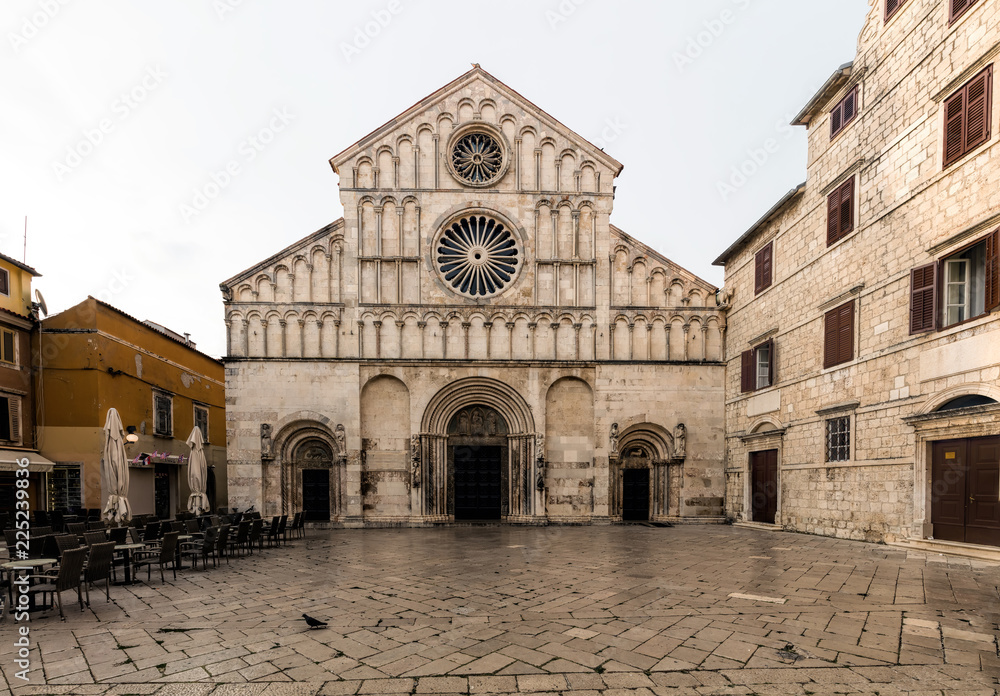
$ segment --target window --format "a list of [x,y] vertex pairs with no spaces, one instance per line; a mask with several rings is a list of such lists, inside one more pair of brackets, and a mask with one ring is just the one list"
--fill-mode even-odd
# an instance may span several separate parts
[[763,343],[752,350],[746,351],[742,354],[741,373],[741,389],[743,393],[756,391],[774,385],[774,362],[775,352],[773,339]]
[[0,441],[4,441],[10,443],[20,443],[21,439],[19,411],[20,413],[20,397],[0,396]]
[[886,4],[885,17],[886,21],[893,16],[900,7],[905,4],[906,0],[886,0]]
[[759,294],[772,285],[773,265],[773,242],[770,242],[755,255],[755,294]]
[[17,364],[17,334],[13,331],[5,329],[0,329],[0,362],[15,365]]
[[954,94],[945,101],[944,167],[948,167],[961,159],[970,152],[990,139],[992,100],[993,66],[991,65],[974,77]]
[[0,294],[4,295],[9,296],[10,292],[9,279],[9,272],[5,269],[0,268]]
[[826,420],[826,462],[833,462],[848,461],[850,457],[850,415]]
[[979,0],[949,0],[950,8],[949,21],[953,23]]
[[154,435],[161,436],[172,436],[172,398],[170,395],[161,393],[154,393]]
[[1000,306],[1000,229],[936,263],[911,270],[910,334],[915,334],[933,330],[939,326],[945,328],[984,315]]
[[854,300],[826,313],[824,331],[824,368],[828,368],[851,361],[853,357],[854,323]]
[[858,86],[856,84],[852,89],[835,107],[831,113],[831,140],[851,123],[857,115]]
[[201,430],[202,436],[205,442],[208,442],[209,438],[208,426],[209,416],[209,411],[207,407],[195,404],[194,409],[194,420],[195,426]]
[[828,200],[828,230],[827,243],[828,247],[832,245],[852,232],[854,228],[854,181],[853,176],[829,195]]

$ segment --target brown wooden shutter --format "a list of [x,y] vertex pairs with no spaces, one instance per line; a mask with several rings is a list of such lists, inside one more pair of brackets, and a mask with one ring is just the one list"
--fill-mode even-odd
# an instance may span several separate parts
[[12,363],[12,364],[16,362],[16,353],[15,340],[16,334],[13,332],[4,330],[2,333],[2,349],[0,349],[0,359],[5,362]]
[[950,0],[950,14],[949,21],[953,22],[973,4],[975,0]]
[[842,128],[843,122],[842,105],[838,104],[831,113],[831,138],[837,134]]
[[773,241],[759,251],[755,256],[755,294],[758,294],[772,285],[772,271]]
[[840,196],[840,226],[838,238],[842,237],[854,230],[854,180],[852,176],[841,189]]
[[840,217],[839,213],[840,207],[840,189],[838,188],[829,195],[828,200],[828,228],[827,245],[830,246],[838,239]]
[[850,361],[854,356],[854,328],[853,324],[854,312],[854,300],[839,308],[838,329],[839,333],[838,340],[839,355],[838,364]]
[[824,368],[828,368],[836,365],[839,352],[838,346],[839,328],[839,310],[835,309],[826,313],[824,320]]
[[843,116],[843,124],[845,125],[853,119],[856,113],[857,86],[855,86],[849,94],[845,97],[842,108]]
[[886,0],[886,7],[885,18],[887,19],[892,16],[902,3],[903,0]]
[[7,295],[9,295],[9,275],[8,271],[4,269],[0,269],[0,293]]
[[988,312],[1000,306],[1000,230],[996,230],[987,238],[986,251],[986,279],[985,310]]
[[963,88],[945,102],[945,141],[944,166],[948,166],[961,157],[964,152],[964,122],[966,90]]
[[910,334],[915,334],[933,330],[935,326],[936,282],[936,275],[937,263],[911,270]]
[[773,339],[772,339],[767,342],[768,352],[768,378],[767,385],[768,387],[772,386],[776,383],[775,370],[776,359],[775,358],[775,345]]
[[974,78],[966,87],[965,106],[966,117],[964,151],[968,152],[979,145],[989,140],[990,134],[990,111],[992,84],[992,65]]
[[10,430],[10,441],[21,443],[20,418],[20,398],[9,398]]
[[773,278],[773,242],[768,244],[764,250],[763,273],[764,284],[765,288],[771,286]]
[[755,294],[759,294],[764,289],[763,278],[763,261],[762,252],[758,252],[755,256]]
[[754,351],[744,351],[741,357],[741,390],[743,393],[755,391],[755,382],[756,378],[755,369]]

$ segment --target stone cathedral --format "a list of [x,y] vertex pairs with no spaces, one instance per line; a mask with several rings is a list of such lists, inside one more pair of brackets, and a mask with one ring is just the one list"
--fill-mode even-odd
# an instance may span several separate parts
[[[724,314],[713,287],[611,224],[615,185],[622,165],[477,66],[331,159],[346,216],[222,283],[228,344],[226,367],[229,503],[240,510],[252,504],[267,515],[304,511],[311,522],[345,527],[436,524],[467,520],[515,524],[722,521],[724,489]],[[649,225],[663,225],[662,206],[648,202]]]

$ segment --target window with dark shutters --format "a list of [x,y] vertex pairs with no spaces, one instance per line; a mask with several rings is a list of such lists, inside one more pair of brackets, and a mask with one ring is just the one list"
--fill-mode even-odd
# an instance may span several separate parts
[[854,228],[854,181],[853,176],[828,196],[828,230],[827,243],[829,247],[852,232]]
[[991,64],[945,101],[944,167],[947,167],[958,161],[971,151],[989,140],[991,136],[991,127],[993,68]]
[[933,330],[935,326],[935,315],[937,284],[937,263],[911,270],[910,334],[915,334]]
[[754,351],[744,351],[741,356],[741,393],[751,392],[755,390],[756,369]]
[[1000,307],[1000,230],[996,230],[986,239],[985,270],[985,311],[989,312]]
[[955,21],[979,0],[950,0],[950,4],[949,21],[953,23]]
[[0,269],[0,294],[9,296],[10,293],[9,288],[9,272],[5,269]]
[[773,241],[759,251],[755,256],[755,294],[758,294],[772,285],[773,259]]
[[824,324],[824,368],[828,368],[851,361],[854,356],[854,332],[853,328],[854,310],[854,300],[826,313]]
[[886,0],[885,20],[887,20],[893,16],[903,4],[905,4],[906,0]]
[[831,113],[831,139],[847,127],[847,125],[853,121],[857,114],[858,87],[856,85],[834,108]]

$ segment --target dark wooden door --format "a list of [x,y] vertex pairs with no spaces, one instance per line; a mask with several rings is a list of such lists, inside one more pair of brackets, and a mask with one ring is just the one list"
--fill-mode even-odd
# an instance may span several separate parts
[[454,496],[456,520],[499,520],[501,516],[501,486],[502,446],[463,445],[454,447]]
[[931,518],[935,539],[976,544],[1000,546],[1000,437],[934,442],[932,459]]
[[750,453],[751,493],[752,521],[772,524],[775,523],[778,497],[777,458],[777,449]]
[[303,510],[306,521],[330,521],[330,471],[325,469],[319,470],[311,469],[302,470]]
[[648,521],[650,517],[649,512],[650,482],[650,470],[646,468],[639,469],[624,469],[623,477],[622,517],[624,521]]
[[156,464],[154,471],[154,498],[155,514],[159,519],[164,520],[173,518],[170,491],[170,475],[166,465]]

